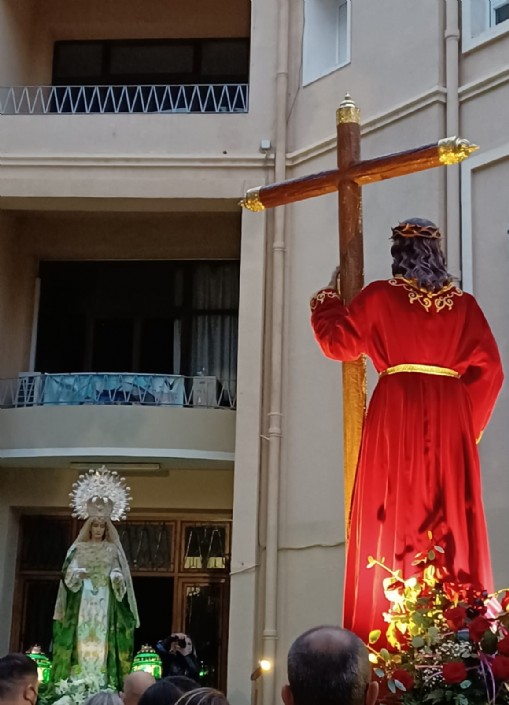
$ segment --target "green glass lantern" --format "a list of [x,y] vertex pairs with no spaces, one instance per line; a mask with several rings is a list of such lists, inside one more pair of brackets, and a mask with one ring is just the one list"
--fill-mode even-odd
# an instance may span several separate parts
[[39,645],[35,645],[26,652],[26,655],[34,661],[37,665],[38,681],[45,684],[49,683],[51,680],[51,675],[52,665],[50,660],[42,650]]
[[131,672],[140,671],[144,671],[150,673],[156,679],[160,679],[162,676],[162,661],[160,657],[152,647],[146,644],[139,651],[134,658],[131,669]]

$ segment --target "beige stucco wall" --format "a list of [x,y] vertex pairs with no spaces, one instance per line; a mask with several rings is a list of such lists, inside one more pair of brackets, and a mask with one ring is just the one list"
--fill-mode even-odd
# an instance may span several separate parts
[[[509,185],[509,142],[505,143],[506,158],[473,171],[471,198],[473,242],[473,289],[484,310],[500,348],[506,373],[509,374],[509,313],[504,293],[506,288],[509,262],[509,245],[507,207],[503,198],[493,197],[506,191],[502,185]],[[509,440],[507,432],[507,424],[509,417],[509,389],[506,382],[491,421],[480,446],[485,504],[494,566],[495,584],[502,587],[509,582],[509,567],[507,561],[507,506],[509,494],[509,478],[506,467],[509,454]]]
[[[462,200],[464,235],[463,254],[472,289],[481,304],[498,342],[507,376],[509,372],[509,315],[504,294],[509,262],[509,220],[505,195],[509,187],[509,142],[504,118],[509,112],[508,72],[509,34],[505,33],[497,38],[481,44],[475,49],[461,55],[461,131],[482,147],[474,157],[462,166],[463,195]],[[509,418],[509,388],[506,380],[489,426],[480,445],[484,495],[496,586],[505,586],[509,580],[509,568],[507,564],[507,521],[506,510],[509,493],[509,479],[505,468],[509,450],[509,441],[506,430]]]
[[0,86],[23,84],[30,81],[31,72],[33,58],[31,42],[33,41],[34,17],[35,0],[3,0],[0,4]]
[[28,255],[40,259],[192,259],[197,258],[238,259],[240,255],[240,212],[226,213],[121,213],[41,213],[18,216],[17,221],[18,244],[24,248]]
[[[362,108],[364,120],[368,120],[418,98],[434,88],[442,81],[440,65],[444,4],[441,0],[419,1],[384,0],[383,11],[374,11],[372,0],[356,0],[351,3],[351,63],[306,86],[302,86],[301,62],[296,59],[301,55],[303,27],[303,2],[291,3],[291,33],[290,56],[295,58],[290,62],[290,95],[291,115],[289,141],[289,152],[315,143],[335,133],[335,110],[347,90]],[[395,27],[412,27],[410,32],[394,32]]]
[[[60,12],[65,19],[64,26],[49,27],[41,20],[52,41],[70,35],[72,26],[83,36],[108,36],[109,31],[126,36],[146,32],[150,35],[173,25],[172,33],[176,31],[173,12],[178,13],[180,32],[199,36],[218,33],[219,27],[233,36],[249,36],[247,8],[251,8],[251,68],[249,86],[249,114],[193,114],[57,116],[6,116],[1,120],[4,133],[2,152],[10,157],[8,166],[22,169],[18,189],[24,190],[24,181],[33,174],[26,171],[28,156],[31,168],[48,155],[80,159],[86,154],[89,180],[85,180],[65,163],[57,162],[67,176],[52,172],[45,195],[49,195],[53,181],[53,193],[81,196],[87,195],[87,186],[92,188],[97,175],[90,171],[90,161],[95,157],[157,157],[163,160],[171,156],[222,158],[224,167],[239,168],[236,159],[250,154],[263,169],[264,157],[258,152],[261,138],[273,139],[273,106],[275,87],[273,80],[276,57],[272,47],[276,46],[277,4],[270,0],[260,0],[254,4],[229,0],[213,5],[193,2],[143,4],[143,16],[147,18],[147,26],[135,19],[141,5],[132,2],[128,7],[132,8],[135,16],[125,15],[124,4],[119,0],[111,5],[100,2],[79,2],[79,23],[84,13],[84,25],[77,24],[75,9],[78,3],[58,3],[54,17]],[[41,66],[42,75],[32,77],[29,82],[42,85],[49,82],[49,40],[45,36],[41,56],[34,55],[34,65]],[[179,177],[173,183],[168,197],[179,195]],[[111,197],[116,194],[109,183],[102,183],[103,192]],[[18,180],[18,173],[14,168],[9,175],[11,179]],[[239,185],[232,197],[241,196],[243,188]],[[42,17],[47,9],[38,3]],[[164,12],[158,14],[159,7],[164,5]],[[203,174],[195,183],[207,178]],[[6,77],[7,86],[14,83]],[[132,198],[133,192],[124,194]],[[117,29],[111,29],[114,21]]]
[[34,264],[25,257],[19,242],[19,232],[14,218],[0,211],[0,325],[3,332],[0,341],[0,376],[10,376],[24,370],[28,363],[32,321],[34,288],[35,284],[35,271]]
[[149,455],[154,458],[185,458],[232,462],[235,438],[235,411],[228,409],[206,409],[135,405],[131,406],[116,405],[50,406],[43,405],[38,407],[0,410],[0,458],[43,456],[105,456],[137,458]]
[[141,4],[135,0],[116,0],[106,3],[96,0],[74,0],[70,3],[63,0],[51,0],[42,4],[37,2],[33,16],[38,29],[33,48],[34,61],[32,69],[34,83],[51,84],[52,70],[53,44],[55,40],[169,38],[249,37],[251,8],[249,0],[220,0],[212,4],[197,0],[181,0],[169,3],[162,0],[150,0]]

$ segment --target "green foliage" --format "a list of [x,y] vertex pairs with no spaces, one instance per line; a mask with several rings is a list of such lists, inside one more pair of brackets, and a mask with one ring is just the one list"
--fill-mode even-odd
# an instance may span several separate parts
[[[377,565],[389,574],[383,581],[384,591],[391,608],[384,616],[388,624],[385,634],[375,629],[369,636],[370,659],[374,666],[374,675],[380,682],[380,701],[392,705],[509,705],[509,656],[505,656],[508,651],[509,611],[509,589],[500,604],[497,599],[505,590],[490,596],[480,587],[459,584],[448,580],[441,566],[445,549],[431,541],[433,537],[429,533],[430,547],[415,556],[414,565],[418,574],[405,580],[400,571],[391,571],[383,561],[370,557],[370,567]],[[504,646],[499,654],[499,643],[505,638]],[[373,645],[378,643],[385,645],[377,651]],[[486,631],[485,623],[487,618],[489,627]]]

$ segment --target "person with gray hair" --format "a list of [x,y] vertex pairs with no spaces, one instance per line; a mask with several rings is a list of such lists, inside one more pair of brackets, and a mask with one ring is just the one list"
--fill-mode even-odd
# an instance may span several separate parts
[[85,701],[84,705],[123,705],[122,701],[118,694],[112,691],[108,690],[102,690],[91,696]]
[[319,626],[305,632],[294,641],[288,653],[288,684],[282,687],[282,698],[284,705],[374,705],[377,699],[379,687],[377,682],[371,680],[371,669],[368,656],[368,650],[360,638],[348,630],[332,626]]

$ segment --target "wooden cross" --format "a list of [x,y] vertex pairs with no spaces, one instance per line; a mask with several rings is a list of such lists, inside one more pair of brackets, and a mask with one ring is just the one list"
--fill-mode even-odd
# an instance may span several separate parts
[[[241,202],[242,206],[254,212],[338,191],[341,298],[347,305],[363,286],[363,246],[361,189],[363,185],[412,173],[443,165],[455,164],[466,158],[478,147],[466,140],[455,137],[443,139],[435,143],[398,153],[367,160],[360,160],[360,111],[347,93],[337,112],[337,169],[248,190]],[[366,372],[365,361],[362,357],[355,361],[343,363],[344,470],[345,515],[347,527],[366,404]]]

